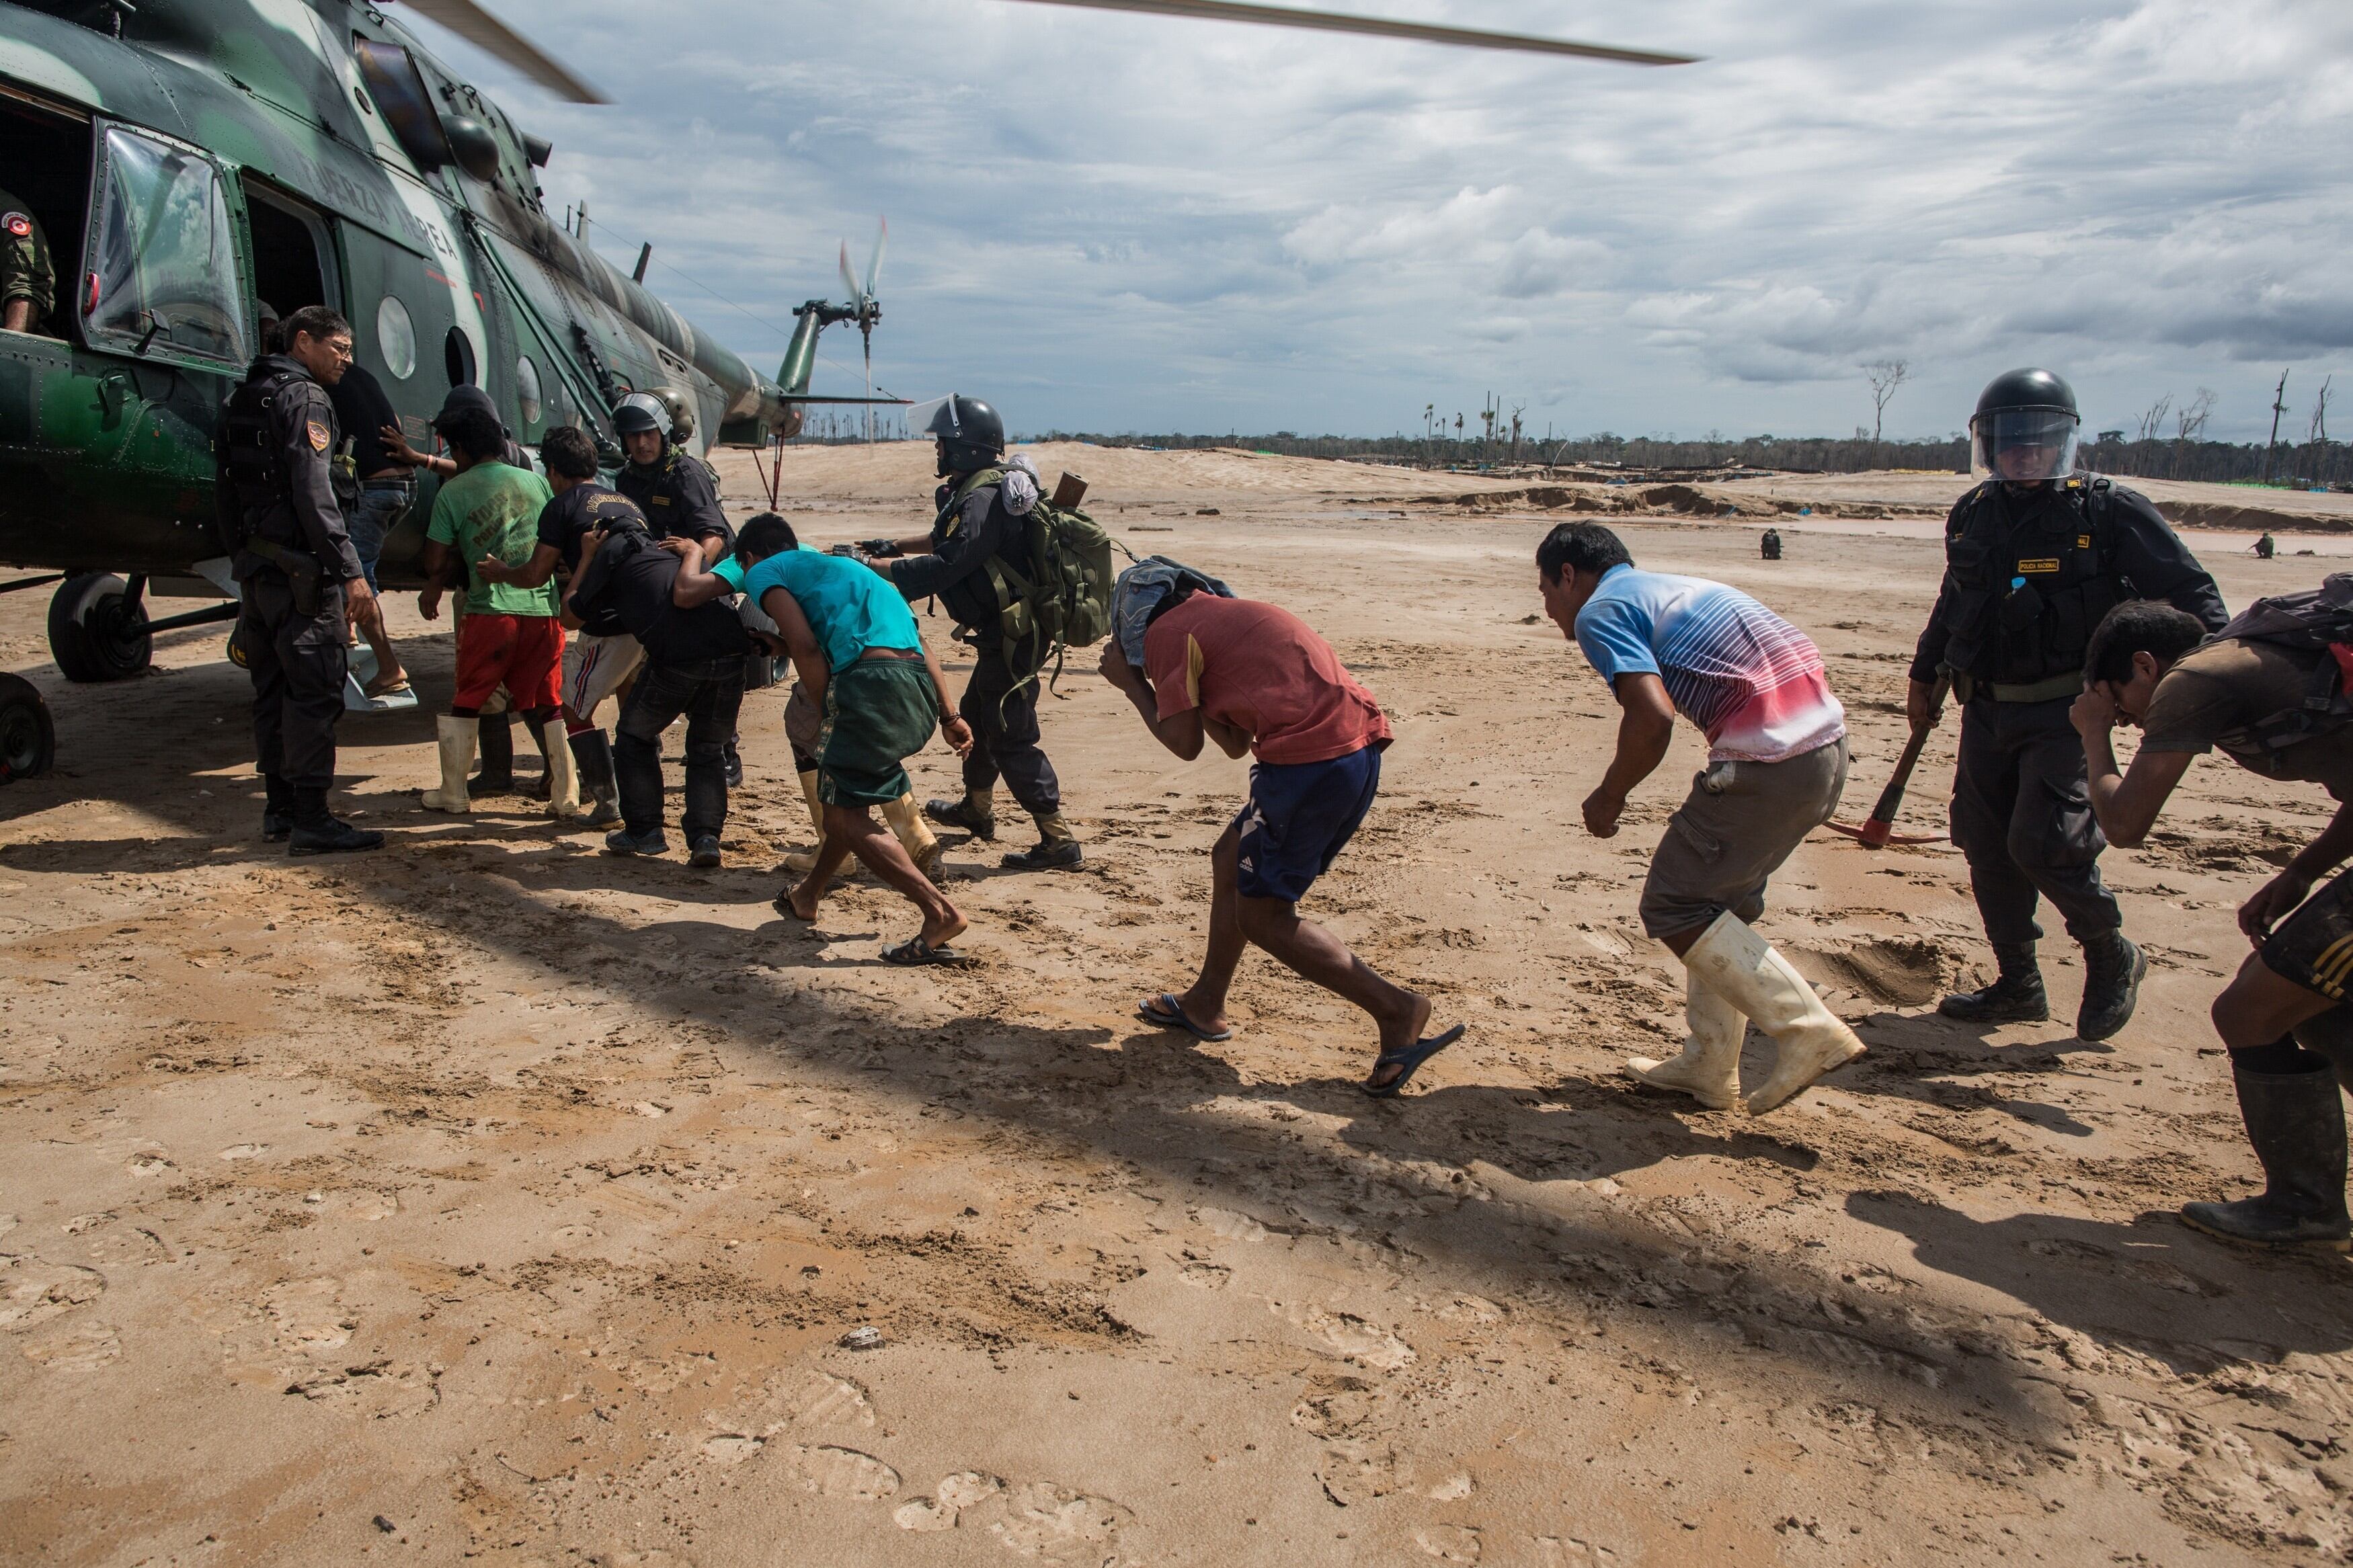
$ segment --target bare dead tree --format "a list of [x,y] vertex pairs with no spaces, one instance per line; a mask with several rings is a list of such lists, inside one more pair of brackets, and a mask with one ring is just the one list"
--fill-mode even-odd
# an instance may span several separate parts
[[1898,388],[1910,379],[1908,362],[1903,358],[1867,363],[1861,367],[1866,374],[1874,405],[1874,421],[1870,438],[1875,442],[1882,438],[1884,410]]
[[2140,418],[2137,425],[2136,439],[2143,443],[2157,438],[2165,418],[2173,403],[2173,395],[2169,393],[2158,399]]
[[2211,416],[2218,396],[2212,390],[2200,387],[2193,399],[2179,408],[2177,414],[2177,445],[2186,444],[2199,439]]

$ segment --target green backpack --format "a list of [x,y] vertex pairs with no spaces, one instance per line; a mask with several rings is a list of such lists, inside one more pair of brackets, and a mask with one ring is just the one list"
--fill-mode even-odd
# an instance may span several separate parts
[[[1029,569],[1025,574],[995,556],[986,568],[1001,607],[998,626],[1008,647],[1023,646],[1037,637],[1038,662],[1032,668],[1016,670],[1025,683],[1038,676],[1050,656],[1058,679],[1067,648],[1092,647],[1110,635],[1112,595],[1116,576],[1113,558],[1114,543],[1106,531],[1082,510],[1058,508],[1041,495],[1026,517]],[[958,493],[1002,482],[1003,469],[990,469],[976,475]]]

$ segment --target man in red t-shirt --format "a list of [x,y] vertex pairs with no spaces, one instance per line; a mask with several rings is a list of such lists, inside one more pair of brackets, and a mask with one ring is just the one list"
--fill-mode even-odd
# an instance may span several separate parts
[[1372,696],[1351,677],[1327,643],[1298,618],[1272,605],[1220,596],[1189,574],[1169,582],[1147,563],[1122,575],[1113,617],[1142,591],[1161,594],[1143,630],[1141,668],[1117,635],[1106,643],[1101,673],[1129,697],[1157,740],[1181,760],[1197,757],[1208,739],[1230,756],[1254,755],[1250,802],[1216,844],[1208,948],[1198,977],[1189,991],[1149,998],[1139,1009],[1145,1021],[1214,1042],[1230,1037],[1225,1001],[1246,942],[1254,943],[1302,975],[1365,1009],[1378,1026],[1380,1053],[1365,1089],[1379,1098],[1396,1095],[1420,1064],[1464,1033],[1461,1026],[1424,1039],[1432,1003],[1381,977],[1325,929],[1299,918],[1294,903],[1335,859],[1364,820],[1377,792],[1380,754],[1392,739],[1388,723]]

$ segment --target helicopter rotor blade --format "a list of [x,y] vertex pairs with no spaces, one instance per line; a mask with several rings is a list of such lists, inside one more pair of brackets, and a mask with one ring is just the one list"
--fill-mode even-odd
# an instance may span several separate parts
[[1578,57],[1647,66],[1694,64],[1703,57],[1604,46],[1548,37],[1420,24],[1386,18],[1219,0],[1023,0],[1086,9],[1113,10],[1366,35],[1464,47]]
[[846,239],[841,242],[839,256],[839,269],[841,277],[849,294],[849,303],[854,310],[862,304],[863,296],[856,274],[852,268]]
[[403,0],[412,11],[437,23],[570,101],[591,104],[607,104],[612,100],[471,0]]
[[887,247],[889,237],[887,216],[878,220],[878,232],[865,276],[863,293],[866,300],[871,300],[878,298],[879,275]]

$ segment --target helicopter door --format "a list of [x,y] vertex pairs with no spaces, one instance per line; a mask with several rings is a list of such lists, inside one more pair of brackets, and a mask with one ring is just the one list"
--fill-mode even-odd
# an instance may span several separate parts
[[314,210],[248,178],[244,186],[256,298],[281,319],[306,306],[326,305],[343,311],[342,294],[331,230],[326,220]]
[[196,150],[126,125],[109,124],[100,136],[84,272],[77,302],[90,344],[135,359],[236,374],[250,359],[236,239],[224,177],[211,159]]

